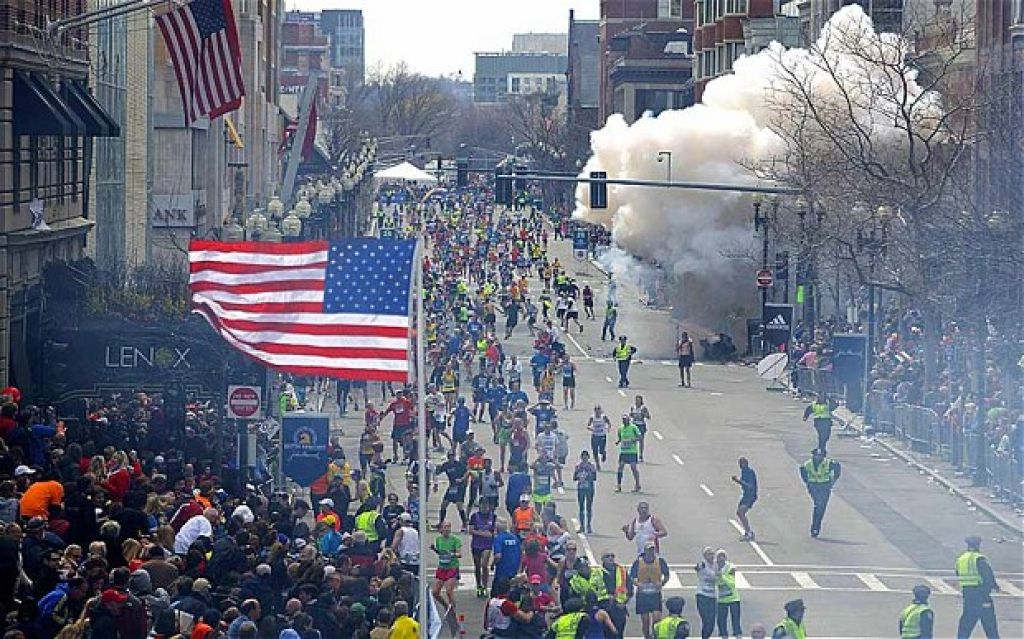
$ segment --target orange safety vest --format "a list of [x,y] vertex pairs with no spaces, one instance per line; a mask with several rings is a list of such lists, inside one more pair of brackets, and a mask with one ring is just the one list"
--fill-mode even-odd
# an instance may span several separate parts
[[628,579],[626,568],[621,565],[617,565],[616,570],[615,589],[613,595],[616,602],[620,604],[625,604],[628,600],[627,578]]

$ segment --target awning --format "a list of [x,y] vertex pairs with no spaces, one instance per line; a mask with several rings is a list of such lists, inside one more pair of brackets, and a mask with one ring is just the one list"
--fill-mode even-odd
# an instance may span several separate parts
[[87,89],[74,81],[67,80],[62,83],[61,96],[64,101],[85,124],[86,128],[86,135],[90,137],[120,137],[120,129],[118,124],[105,110]]
[[86,136],[86,126],[82,119],[68,107],[55,92],[47,80],[33,73],[15,69],[13,102],[14,110],[13,133],[20,135]]

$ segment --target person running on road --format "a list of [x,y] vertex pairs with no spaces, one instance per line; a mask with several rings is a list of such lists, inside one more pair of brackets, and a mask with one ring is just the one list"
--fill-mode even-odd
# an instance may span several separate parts
[[645,443],[645,439],[647,431],[647,422],[651,418],[651,414],[648,408],[644,403],[643,397],[640,394],[636,395],[634,404],[630,409],[630,419],[636,425],[640,432],[639,447],[639,461],[644,462]]
[[622,484],[623,472],[626,465],[630,467],[634,482],[633,492],[641,492],[639,469],[637,465],[639,445],[641,434],[636,425],[632,423],[628,414],[623,414],[622,423],[617,432],[618,460],[616,492],[622,492]]
[[617,321],[618,311],[617,307],[613,301],[608,300],[605,310],[601,341],[605,341],[609,335],[613,341],[615,338],[615,325]]
[[988,559],[980,552],[981,538],[977,536],[970,536],[965,539],[967,550],[958,557],[955,567],[962,591],[963,609],[958,624],[958,638],[969,638],[979,620],[988,639],[998,638],[998,631],[991,591],[1000,592],[1000,588],[994,576],[994,572]]
[[495,535],[496,517],[491,506],[491,502],[487,500],[481,500],[479,510],[471,515],[469,522],[469,529],[471,536],[471,550],[474,566],[474,572],[477,598],[483,598],[486,594],[486,589],[490,580],[490,555]]
[[607,461],[607,434],[611,427],[610,419],[603,412],[601,405],[595,405],[593,414],[588,420],[587,429],[591,434],[591,448],[594,462],[598,471],[601,469],[601,463]]
[[628,388],[630,384],[628,377],[628,373],[632,359],[638,349],[627,343],[627,337],[619,335],[619,344],[612,350],[612,356],[616,362],[619,377],[618,384],[618,388]]
[[796,599],[788,602],[783,606],[786,613],[786,617],[774,627],[772,634],[772,639],[806,639],[807,633],[803,621],[806,608],[802,599]]
[[934,613],[928,604],[928,600],[932,590],[927,585],[915,585],[913,589],[914,600],[901,613],[899,621],[899,632],[901,639],[933,639],[934,621]]
[[[452,449],[447,452],[447,460],[435,469],[435,476],[444,473],[448,479],[448,485],[441,503],[437,529],[441,529],[445,521],[449,505],[455,504],[462,523],[462,531],[466,533],[467,518],[464,504],[470,475],[466,461],[456,458],[456,451]],[[437,489],[437,483],[433,488]]]
[[569,323],[572,322],[576,324],[579,333],[583,334],[583,326],[579,321],[579,313],[577,304],[575,299],[571,297],[566,297],[566,306],[562,325],[563,331],[568,332],[569,330]]
[[660,549],[660,539],[667,536],[667,530],[659,518],[651,513],[649,503],[641,500],[637,505],[637,515],[633,520],[622,527],[626,539],[635,542],[637,549],[637,555],[642,554],[647,542],[653,540]]
[[725,549],[719,549],[715,556],[715,568],[718,575],[717,584],[717,624],[720,637],[725,638],[729,637],[728,628],[730,618],[733,632],[732,636],[738,638],[742,637],[741,621],[740,595],[736,583],[736,568],[728,559]]
[[568,410],[575,408],[576,394],[576,379],[577,365],[571,361],[570,357],[567,353],[560,364],[563,393],[563,400],[564,408]]
[[539,515],[545,506],[552,498],[552,491],[557,463],[547,449],[542,449],[537,460],[531,466],[533,473],[533,479],[532,483],[533,489],[532,498],[535,509]]
[[831,493],[832,488],[841,475],[841,468],[839,463],[827,457],[822,449],[815,449],[812,453],[812,458],[803,464],[800,468],[800,475],[806,486],[814,504],[810,532],[812,537],[817,538],[820,532],[822,522]]
[[693,342],[686,331],[682,331],[676,346],[680,376],[680,387],[691,387],[691,370],[694,363],[694,349]]
[[658,556],[657,545],[652,539],[644,544],[644,551],[632,564],[629,574],[635,585],[636,599],[636,613],[641,617],[644,637],[648,639],[653,639],[652,624],[660,621],[662,606],[662,589],[669,579],[671,575],[667,562],[662,558]]
[[431,546],[431,550],[438,556],[438,567],[435,573],[435,579],[432,589],[433,597],[444,605],[443,617],[456,619],[454,592],[459,580],[461,551],[462,542],[460,538],[451,534],[451,523],[445,522],[440,527],[440,534]]
[[581,294],[586,318],[590,320],[595,320],[594,305],[594,294],[589,284],[585,284]]
[[758,486],[756,473],[749,465],[748,460],[744,457],[739,457],[738,462],[740,470],[740,476],[733,475],[730,479],[741,487],[742,491],[741,496],[736,512],[737,517],[743,527],[743,534],[739,541],[755,541],[754,531],[750,525],[747,514],[753,506],[758,497]]
[[832,423],[832,405],[824,393],[819,393],[816,399],[805,408],[803,419],[806,422],[809,417],[813,416],[813,425],[816,431],[818,441],[817,448],[823,451],[827,454],[827,445],[831,435]]
[[589,451],[583,450],[580,454],[580,460],[573,472],[573,478],[576,482],[579,513],[579,528],[576,533],[583,533],[592,534],[593,505],[596,487],[597,469],[591,461]]

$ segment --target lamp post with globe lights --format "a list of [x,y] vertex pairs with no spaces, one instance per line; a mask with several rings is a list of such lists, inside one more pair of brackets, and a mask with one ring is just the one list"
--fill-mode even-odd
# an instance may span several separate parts
[[864,359],[864,388],[865,394],[870,391],[871,374],[874,364],[874,355],[877,329],[876,306],[876,271],[879,258],[886,254],[888,239],[888,225],[893,216],[893,209],[884,203],[871,213],[863,202],[857,202],[851,211],[854,221],[868,218],[866,229],[857,228],[856,243],[858,249],[866,254],[868,267],[868,282],[867,340]]

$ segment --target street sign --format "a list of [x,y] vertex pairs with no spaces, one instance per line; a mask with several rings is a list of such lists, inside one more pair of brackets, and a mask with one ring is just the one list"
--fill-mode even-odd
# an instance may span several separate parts
[[577,251],[581,250],[586,251],[588,250],[590,241],[589,232],[586,228],[577,228],[572,232],[573,249]]
[[238,419],[260,419],[262,400],[262,389],[258,386],[230,385],[228,389],[227,413],[229,418]]
[[587,249],[574,249],[574,259],[581,261],[585,261],[587,257]]
[[760,288],[770,288],[773,283],[773,275],[771,269],[762,269],[757,272],[756,277],[757,286]]
[[395,239],[395,228],[381,228],[380,231],[380,239],[387,239],[391,240]]

